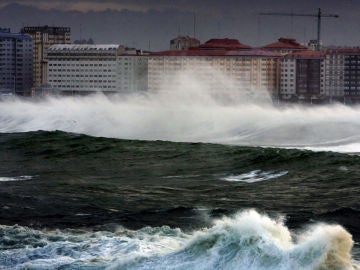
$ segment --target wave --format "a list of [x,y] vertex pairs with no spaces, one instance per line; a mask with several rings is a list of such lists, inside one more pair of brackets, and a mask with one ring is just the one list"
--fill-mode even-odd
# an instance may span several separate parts
[[0,177],[0,182],[18,181],[25,181],[30,180],[34,178],[33,176],[17,176],[13,177]]
[[127,139],[162,140],[189,142],[203,142],[245,145],[305,148],[315,150],[331,150],[341,152],[360,152],[360,107],[348,107],[341,105],[336,105],[317,107],[275,107],[269,103],[244,102],[239,98],[234,98],[229,94],[225,100],[197,88],[193,89],[153,93],[126,95],[117,95],[109,97],[100,94],[84,97],[74,97],[50,98],[37,102],[18,99],[8,99],[0,102],[0,132],[22,132],[42,130],[49,131],[59,130],[96,136]]
[[254,170],[248,173],[244,173],[239,175],[232,175],[221,178],[221,180],[232,182],[242,182],[251,183],[264,181],[280,177],[285,175],[289,172],[287,171],[282,171],[278,172],[272,171],[268,171]]
[[351,252],[353,244],[351,235],[339,225],[318,224],[308,228],[301,233],[291,232],[284,224],[282,218],[272,219],[253,210],[249,210],[237,214],[231,217],[224,217],[215,221],[212,227],[203,229],[192,233],[185,233],[178,229],[172,229],[166,226],[155,228],[148,227],[135,231],[119,228],[113,232],[100,231],[96,232],[73,230],[40,231],[18,226],[0,226],[0,265],[6,268],[17,269],[52,269],[56,268],[67,269],[197,269],[337,269],[356,269],[359,263],[351,260]]

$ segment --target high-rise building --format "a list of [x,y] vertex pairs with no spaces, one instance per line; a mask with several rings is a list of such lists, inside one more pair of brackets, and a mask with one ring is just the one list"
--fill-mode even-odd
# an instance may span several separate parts
[[19,34],[11,33],[9,29],[2,28],[0,31],[0,92],[7,92],[19,95],[29,95],[32,84],[32,70],[33,66],[32,43],[32,39],[30,35],[24,34]]
[[71,44],[71,35],[70,28],[66,27],[60,27],[40,26],[37,27],[26,27],[22,28],[21,32],[31,35],[33,40],[33,86],[37,87],[47,82],[48,59],[47,58],[47,50],[51,45],[60,44]]

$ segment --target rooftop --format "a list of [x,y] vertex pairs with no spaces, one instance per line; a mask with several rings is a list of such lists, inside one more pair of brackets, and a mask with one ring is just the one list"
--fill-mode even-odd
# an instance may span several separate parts
[[59,44],[57,45],[53,45],[47,50],[52,51],[75,51],[73,50],[80,51],[90,51],[88,50],[97,51],[102,51],[117,50],[119,47],[119,45],[114,45],[112,44],[108,45],[104,45],[84,44]]
[[305,50],[309,49],[307,47],[300,44],[295,40],[297,39],[289,38],[279,38],[278,41],[264,46],[261,48],[266,49],[280,49],[299,50]]
[[12,39],[25,40],[30,40],[31,42],[32,38],[30,35],[26,34],[13,33],[7,32],[0,32],[0,39],[5,39],[3,38],[10,39],[8,38]]
[[192,49],[188,50],[173,50],[154,52],[149,55],[158,56],[254,56],[275,57],[279,57],[282,55],[281,54],[264,50],[257,49],[241,50],[209,50],[195,49]]
[[23,33],[44,32],[45,33],[57,34],[70,33],[71,29],[70,27],[58,27],[45,25],[43,26],[27,26],[22,28],[21,31]]
[[324,51],[317,51],[311,50],[307,50],[305,51],[297,51],[286,55],[287,58],[296,58],[311,59],[315,59],[324,58],[326,54],[326,52]]
[[324,51],[328,54],[343,54],[347,55],[352,54],[360,54],[360,47],[354,47],[350,48],[337,48],[327,49]]
[[251,47],[247,45],[241,43],[236,39],[231,39],[225,38],[223,39],[211,39],[204,43],[199,46],[199,49],[204,50],[242,50],[251,49]]

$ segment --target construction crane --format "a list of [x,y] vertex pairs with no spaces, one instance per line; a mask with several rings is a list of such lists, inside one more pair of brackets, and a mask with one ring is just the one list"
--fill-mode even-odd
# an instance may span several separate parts
[[325,17],[339,18],[339,15],[335,14],[324,14],[322,13],[320,7],[317,14],[307,14],[289,13],[259,13],[259,15],[263,15],[282,16],[294,16],[313,17],[317,17],[317,42],[316,49],[319,50],[320,50],[320,46],[321,28],[321,20],[324,16]]

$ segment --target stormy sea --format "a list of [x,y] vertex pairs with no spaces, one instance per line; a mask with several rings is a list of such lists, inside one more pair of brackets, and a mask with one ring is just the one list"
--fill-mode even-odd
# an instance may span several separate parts
[[51,97],[36,101],[8,97],[0,102],[0,269],[228,269],[275,269],[360,269],[360,107],[349,107],[339,104],[324,106],[275,106],[270,103],[243,102],[234,97],[221,98],[190,90],[188,94],[136,94],[124,96],[105,96],[100,94],[80,97]]

